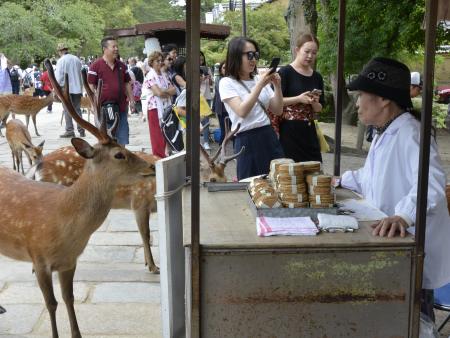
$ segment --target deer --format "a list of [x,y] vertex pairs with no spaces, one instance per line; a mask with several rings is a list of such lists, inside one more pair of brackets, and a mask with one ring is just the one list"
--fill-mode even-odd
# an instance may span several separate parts
[[[25,115],[26,117],[26,125],[28,129],[30,115],[34,125],[36,136],[40,136],[37,129],[36,122],[36,116],[40,111],[54,100],[53,94],[48,95],[48,96],[42,99],[37,97],[22,95],[9,94],[9,95],[0,96],[0,120],[5,124],[8,117],[10,113],[14,114]],[[3,135],[0,129],[0,136],[3,137]]]
[[31,140],[31,137],[26,127],[23,122],[17,119],[11,119],[6,125],[6,138],[9,144],[11,150],[13,162],[13,169],[18,171],[21,169],[23,175],[24,173],[22,157],[22,153],[24,150],[28,159],[30,166],[37,163],[41,161],[43,156],[42,153],[43,147],[45,140],[41,142],[38,146],[34,146]]
[[[133,210],[138,227],[143,243],[145,263],[151,273],[159,274],[159,268],[155,263],[152,254],[150,244],[150,213],[155,210],[156,205],[154,196],[156,191],[156,183],[154,177],[140,179],[133,183],[120,184],[117,186],[112,204],[112,209],[126,209]],[[82,172],[86,162],[86,159],[80,156],[74,147],[70,146],[66,146],[47,154],[36,164],[29,170],[26,176],[31,179],[39,181],[55,183],[70,186],[77,180]],[[136,155],[150,164],[153,164],[160,158],[154,155],[141,152],[132,152]]]
[[[226,148],[227,144],[232,138],[240,129],[240,123],[238,123],[234,131],[230,132],[227,127],[229,123],[225,123],[226,129],[226,134],[222,143],[212,158],[211,158],[206,150],[200,144],[200,150],[208,164],[210,170],[208,180],[209,178],[209,182],[228,182],[224,172],[227,163],[241,155],[245,151],[245,147],[243,146],[238,153],[226,157]],[[216,159],[219,159],[218,163],[216,165]]]
[[[71,143],[79,154],[87,160],[80,176],[70,187],[44,182],[32,181],[8,168],[0,167],[0,213],[2,217],[0,224],[0,253],[13,259],[31,262],[49,314],[53,338],[58,338],[56,318],[57,303],[53,289],[52,272],[58,272],[63,298],[68,312],[72,338],[81,338],[74,307],[73,282],[78,258],[85,248],[91,235],[101,226],[110,211],[118,184],[132,182],[143,177],[155,176],[155,167],[121,146],[108,134],[105,119],[101,116],[100,101],[102,84],[101,79],[95,95],[89,90],[89,94],[100,123],[98,128],[78,115],[70,99],[68,74],[65,74],[65,84],[64,92],[57,82],[51,63],[47,58],[44,63],[49,73],[49,77],[56,94],[61,100],[65,108],[76,122],[97,138],[98,143],[92,146],[82,138],[72,138]],[[84,81],[85,88],[90,86]]]

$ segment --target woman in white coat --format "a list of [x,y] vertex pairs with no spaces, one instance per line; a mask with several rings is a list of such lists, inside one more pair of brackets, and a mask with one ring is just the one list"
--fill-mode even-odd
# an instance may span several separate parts
[[[416,217],[418,174],[420,146],[420,124],[407,110],[412,107],[409,93],[410,87],[410,73],[408,67],[395,60],[384,58],[373,58],[363,69],[357,78],[349,84],[348,89],[359,91],[358,106],[358,115],[362,123],[375,126],[376,133],[371,145],[364,167],[358,170],[345,172],[341,179],[341,186],[361,193],[368,201],[388,215],[388,216],[372,226],[374,236],[405,236],[407,231],[414,234],[414,224]],[[442,167],[434,138],[431,143],[426,226],[425,254],[422,299],[422,311],[433,319],[433,290],[450,282],[450,219],[445,196],[446,175]]]

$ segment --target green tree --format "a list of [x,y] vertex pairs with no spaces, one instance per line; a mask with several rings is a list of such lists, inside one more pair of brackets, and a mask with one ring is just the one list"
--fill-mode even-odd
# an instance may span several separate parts
[[52,35],[48,34],[42,21],[22,6],[14,3],[7,2],[0,6],[0,18],[2,34],[0,36],[0,50],[10,59],[15,63],[26,64],[36,59],[40,59],[46,56],[49,50],[54,50],[55,43],[55,39]]
[[[247,9],[247,36],[253,39],[258,43],[261,50],[261,56],[260,65],[265,65],[269,64],[272,57],[281,57],[283,63],[290,62],[289,33],[283,16],[286,6],[279,2],[273,2],[275,3],[265,4],[254,10]],[[232,37],[241,35],[242,27],[242,17],[240,11],[233,11],[225,14],[223,23],[231,26],[231,33],[229,38],[224,41],[202,41],[202,48],[209,63],[215,63],[224,60],[226,55],[226,47],[228,42]]]
[[22,6],[20,1],[14,1],[3,3],[0,7],[0,21],[1,25],[0,48],[8,57],[18,63],[40,62],[46,57],[50,57],[56,54],[56,43],[65,42],[75,54],[87,53],[94,49],[98,50],[98,42],[103,34],[104,22],[96,6],[83,0],[72,1],[64,0],[34,0],[32,1],[24,1]]

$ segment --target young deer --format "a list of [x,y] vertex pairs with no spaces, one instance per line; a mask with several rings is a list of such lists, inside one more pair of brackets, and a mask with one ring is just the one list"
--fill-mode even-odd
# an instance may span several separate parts
[[[208,163],[210,171],[209,176],[209,182],[228,182],[224,172],[226,165],[229,161],[234,159],[241,155],[245,148],[246,147],[242,147],[238,153],[226,157],[226,148],[227,144],[234,135],[238,132],[240,128],[240,124],[238,124],[235,130],[231,132],[227,128],[225,137],[222,144],[212,158],[211,158],[206,150],[200,144],[200,150],[204,157]],[[219,157],[219,160],[217,164],[215,162]],[[229,126],[226,122],[224,126]]]
[[51,63],[47,58],[45,62],[53,88],[67,110],[74,120],[98,139],[99,143],[93,147],[81,138],[73,138],[72,143],[79,154],[87,159],[83,172],[75,183],[69,187],[30,180],[7,168],[0,168],[0,213],[2,217],[0,224],[0,253],[14,259],[31,261],[50,316],[53,338],[58,337],[56,314],[57,302],[53,293],[52,272],[58,272],[63,298],[67,308],[71,329],[72,337],[81,337],[74,309],[73,280],[78,256],[83,252],[92,233],[103,223],[111,208],[117,184],[131,182],[139,178],[155,174],[154,167],[115,142],[107,133],[106,123],[100,114],[100,99],[102,84],[99,84],[96,97],[90,92],[93,105],[101,123],[99,128],[80,118],[70,100],[67,73],[65,77],[65,89],[64,93],[56,80]]
[[[156,206],[154,197],[156,190],[156,183],[154,177],[140,179],[133,183],[124,183],[117,186],[112,204],[112,209],[128,209],[133,210],[138,227],[143,243],[145,262],[148,267],[150,272],[159,273],[159,269],[154,262],[150,246],[150,214]],[[58,149],[44,156],[41,161],[31,168],[27,175],[28,178],[40,181],[55,183],[70,186],[78,179],[83,170],[86,160],[78,154],[73,146],[66,146]],[[134,154],[152,165],[159,159],[157,156],[140,152],[134,152]]]
[[[28,129],[30,115],[31,116],[35,129],[36,136],[40,136],[37,130],[36,121],[36,116],[44,107],[48,106],[49,103],[53,102],[53,93],[42,99],[35,97],[23,95],[17,95],[11,94],[9,95],[0,96],[0,120],[5,124],[8,117],[10,113],[22,115],[26,115],[26,125]],[[3,136],[0,129],[0,136],[4,137]]]
[[39,162],[42,161],[42,154],[43,146],[45,141],[42,141],[38,146],[34,146],[31,140],[31,137],[26,127],[23,122],[17,119],[11,119],[6,125],[6,138],[10,146],[13,160],[13,169],[18,172],[21,170],[23,175],[24,173],[22,157],[22,153],[24,150],[28,159],[30,166]]

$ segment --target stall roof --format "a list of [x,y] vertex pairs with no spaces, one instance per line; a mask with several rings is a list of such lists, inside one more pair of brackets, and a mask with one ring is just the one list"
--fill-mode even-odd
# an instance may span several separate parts
[[[137,24],[133,27],[126,28],[112,29],[107,30],[108,34],[118,38],[123,37],[130,37],[142,35],[148,37],[156,37],[160,40],[161,44],[172,42],[184,46],[186,37],[186,21],[160,21],[157,22]],[[226,39],[230,34],[230,26],[213,24],[206,24],[202,23],[200,26],[200,37],[205,39],[222,40]]]

